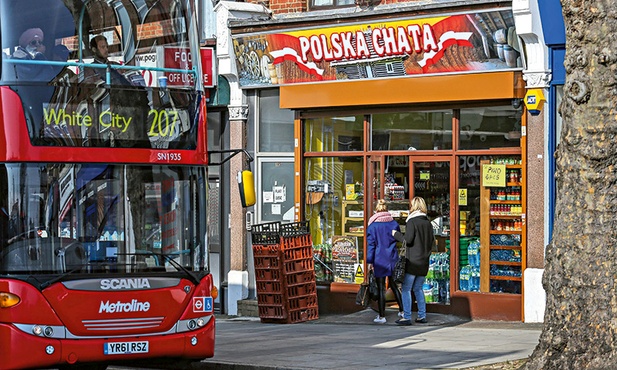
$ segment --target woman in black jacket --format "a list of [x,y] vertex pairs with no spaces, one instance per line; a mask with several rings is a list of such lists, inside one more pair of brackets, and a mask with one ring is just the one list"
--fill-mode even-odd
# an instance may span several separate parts
[[422,287],[429,268],[429,259],[433,248],[434,240],[434,235],[432,225],[426,214],[427,210],[426,204],[423,198],[419,197],[414,197],[411,201],[410,213],[406,220],[406,227],[404,235],[397,231],[393,231],[393,235],[398,241],[403,242],[406,247],[406,272],[404,280],[402,284],[402,298],[404,317],[395,322],[399,325],[411,325],[411,311],[412,305],[411,294],[412,290],[417,301],[418,313],[415,323],[426,323],[426,303]]

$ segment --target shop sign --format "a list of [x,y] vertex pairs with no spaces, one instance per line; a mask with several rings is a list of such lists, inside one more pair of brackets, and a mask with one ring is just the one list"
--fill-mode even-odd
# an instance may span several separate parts
[[218,82],[218,78],[215,74],[215,65],[214,61],[215,57],[213,48],[203,47],[200,48],[200,52],[202,68],[202,79],[204,88],[210,88],[215,87],[217,82]]
[[483,164],[482,181],[482,186],[489,187],[506,187],[506,165],[502,164]]
[[[160,57],[163,61],[165,68],[189,70],[193,69],[192,62],[192,57],[189,48],[169,47],[164,47],[159,50]],[[214,74],[214,53],[213,48],[204,48],[200,48],[200,55],[202,67],[202,81],[205,88],[214,87],[216,80]],[[167,82],[168,86],[194,86],[194,75],[186,73],[174,72],[166,72]]]
[[238,35],[232,38],[240,85],[244,87],[340,80],[372,79],[450,73],[457,73],[520,68],[519,57],[520,48],[514,26],[512,11],[508,9],[397,20],[384,20],[367,23],[356,23],[323,28],[299,29],[260,34]]

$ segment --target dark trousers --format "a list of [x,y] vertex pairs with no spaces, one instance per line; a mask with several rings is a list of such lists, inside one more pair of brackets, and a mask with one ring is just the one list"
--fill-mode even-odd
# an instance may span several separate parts
[[[386,289],[385,287],[386,277],[377,277],[376,280],[379,291],[378,308],[380,317],[385,317],[386,297]],[[402,311],[403,308],[400,290],[393,277],[387,277],[389,286],[393,292],[396,301],[399,307],[399,311]]]

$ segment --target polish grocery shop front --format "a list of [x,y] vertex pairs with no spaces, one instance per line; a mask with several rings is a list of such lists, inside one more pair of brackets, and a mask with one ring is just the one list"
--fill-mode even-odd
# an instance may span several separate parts
[[475,318],[522,321],[522,295],[526,250],[526,190],[525,179],[526,111],[522,102],[523,94],[521,45],[517,37],[511,9],[485,5],[476,7],[413,10],[394,13],[363,13],[334,20],[312,19],[290,22],[274,22],[231,28],[240,85],[245,89],[277,88],[281,108],[295,111],[295,221],[310,221],[319,297],[319,309],[323,312],[346,312],[357,309],[354,296],[365,277],[365,229],[377,199],[386,198],[393,216],[404,230],[410,199],[419,195],[426,200],[437,240],[424,290],[429,312],[448,313]]

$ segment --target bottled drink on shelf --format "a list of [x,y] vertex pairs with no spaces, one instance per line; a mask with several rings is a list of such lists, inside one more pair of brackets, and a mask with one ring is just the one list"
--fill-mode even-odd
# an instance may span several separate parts
[[479,267],[474,266],[471,270],[470,279],[470,291],[477,292],[481,291],[480,290],[480,271]]
[[460,272],[459,283],[461,292],[462,291],[469,291],[470,277],[471,272],[470,271],[470,266],[468,265],[464,265],[466,266],[463,266]]

